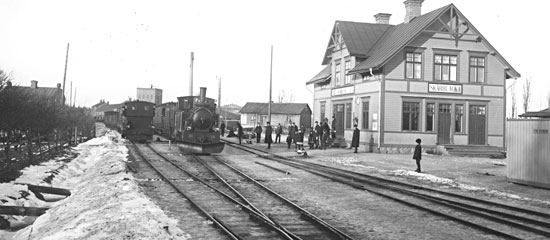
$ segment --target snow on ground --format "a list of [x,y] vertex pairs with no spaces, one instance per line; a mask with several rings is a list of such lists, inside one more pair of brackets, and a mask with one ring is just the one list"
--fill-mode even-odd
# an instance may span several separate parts
[[404,170],[395,170],[391,171],[388,171],[390,175],[403,176],[411,176],[416,178],[420,180],[427,181],[438,184],[456,188],[461,189],[467,191],[484,192],[493,195],[512,199],[537,202],[548,205],[550,206],[550,201],[547,201],[522,197],[518,195],[489,189],[483,187],[479,187],[460,183],[451,179],[446,178],[438,177],[434,175],[422,173],[418,173],[414,171]]
[[[422,173],[418,173],[414,171],[404,170],[390,170],[392,171],[378,169],[374,167],[361,164],[356,164],[362,161],[354,157],[329,157],[327,158],[320,159],[321,161],[340,164],[351,167],[369,169],[373,170],[390,175],[399,176],[404,176],[413,177],[423,181],[427,181],[449,187],[452,187],[464,190],[465,191],[484,192],[495,196],[508,198],[512,199],[528,201],[537,202],[550,206],[550,201],[546,201],[542,200],[523,197],[518,195],[494,190],[482,187],[479,187],[461,183],[448,178],[444,178],[429,174]],[[493,161],[490,163],[497,165],[505,166],[506,163],[498,161]],[[473,159],[469,161],[477,161]]]
[[[0,204],[9,205],[44,207],[51,207],[46,213],[36,219],[33,224],[16,232],[4,231],[0,230],[0,239],[43,239],[47,240],[68,239],[188,239],[190,236],[177,227],[177,222],[170,218],[141,192],[135,180],[131,174],[126,173],[126,166],[125,162],[128,154],[124,142],[116,132],[107,132],[104,136],[90,140],[73,149],[80,155],[68,163],[54,160],[39,166],[32,166],[24,170],[22,176],[12,183],[0,184]],[[17,182],[22,182],[71,189],[71,196],[56,202],[45,202],[38,199],[23,185],[13,184]],[[9,220],[12,225],[21,224],[30,217],[10,216]],[[49,176],[53,171],[57,173],[50,184],[43,182],[44,177]],[[22,193],[29,195],[22,199]]]

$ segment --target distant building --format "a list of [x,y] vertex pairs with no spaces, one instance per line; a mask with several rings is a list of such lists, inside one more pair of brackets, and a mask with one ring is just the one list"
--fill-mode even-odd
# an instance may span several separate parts
[[546,108],[546,109],[540,111],[532,112],[534,111],[529,112],[525,112],[524,114],[519,115],[519,117],[524,118],[550,118],[550,108]]
[[56,87],[38,87],[38,81],[34,80],[31,80],[31,84],[29,87],[19,86],[12,86],[12,83],[8,81],[5,89],[15,91],[23,96],[27,96],[35,98],[42,103],[47,104],[63,104],[64,100],[63,90],[61,89],[61,85],[59,82]]
[[93,113],[94,115],[94,119],[97,121],[104,121],[105,115],[106,112],[110,112],[112,111],[116,112],[120,112],[124,104],[123,103],[110,105],[108,101],[107,104],[100,106],[102,107],[97,108],[95,112]]
[[228,104],[221,107],[221,108],[226,111],[229,112],[236,113],[234,114],[239,114],[239,110],[240,111],[242,107],[238,105],[234,104]]
[[137,100],[141,101],[145,101],[153,103],[158,106],[162,104],[162,89],[152,88],[137,88]]
[[105,105],[108,105],[108,101],[107,103],[104,99],[102,99],[99,101],[100,102],[96,104],[91,107],[91,112],[94,117],[95,115],[95,114],[99,108],[100,108]]
[[[303,124],[306,128],[311,127],[311,116],[312,112],[308,104],[304,103],[271,103],[271,124],[273,125],[280,124],[284,126],[288,125],[290,121],[295,122],[299,126]],[[250,102],[245,104],[240,110],[241,116],[241,125],[255,125],[259,122],[263,127],[268,120],[268,103],[254,103]]]
[[390,14],[382,13],[375,15],[376,23],[338,21],[334,23],[327,48],[323,48],[322,70],[305,84],[314,86],[313,108],[315,120],[331,119],[334,115],[336,136],[351,141],[353,130],[356,123],[361,131],[360,141],[366,144],[372,136],[379,148],[391,149],[414,146],[415,139],[421,138],[424,146],[433,147],[440,145],[470,145],[503,147],[505,143],[506,97],[506,80],[521,76],[456,7],[450,4],[421,15],[422,0],[408,0],[404,2],[406,13],[405,21],[396,25],[389,24]]

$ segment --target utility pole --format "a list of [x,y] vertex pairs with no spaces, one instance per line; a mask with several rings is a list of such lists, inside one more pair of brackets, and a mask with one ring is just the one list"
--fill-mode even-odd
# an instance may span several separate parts
[[68,61],[69,47],[69,43],[67,43],[66,58],[64,74],[63,81],[63,93],[61,97],[61,102],[64,106],[65,102],[65,96],[64,98],[65,91],[65,87],[66,77]]
[[194,54],[195,53],[191,52],[190,59],[190,73],[189,90],[189,96],[193,96],[193,66],[194,58]]
[[[218,94],[218,113],[220,116],[222,112],[221,107],[221,77],[216,76],[218,79],[218,89],[219,87]],[[223,119],[224,121],[226,120],[224,119]],[[222,122],[218,123],[221,124],[221,123]]]
[[271,117],[272,93],[272,74],[273,56],[273,45],[271,45],[271,55],[270,72],[270,76],[269,93],[268,110],[268,121],[271,122]]
[[70,95],[69,102],[69,106],[72,106],[72,88],[73,90],[72,84],[72,80],[70,83]]
[[72,106],[75,107],[76,99],[77,88],[75,86],[75,91],[74,95],[73,104]]

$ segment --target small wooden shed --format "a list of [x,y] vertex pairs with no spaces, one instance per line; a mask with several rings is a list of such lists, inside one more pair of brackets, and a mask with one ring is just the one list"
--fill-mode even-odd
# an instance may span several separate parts
[[[536,119],[508,119],[506,127],[507,161],[507,179],[511,182],[546,188],[550,188],[550,118],[538,118]],[[524,117],[538,117],[529,115]]]

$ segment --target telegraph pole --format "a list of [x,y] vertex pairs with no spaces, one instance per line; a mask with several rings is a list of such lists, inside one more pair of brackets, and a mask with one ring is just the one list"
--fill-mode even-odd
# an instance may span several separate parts
[[[217,76],[216,76],[218,79],[218,89],[219,87],[218,94],[218,113],[220,116],[222,112],[221,107],[221,77],[218,78]],[[221,124],[221,121],[218,123]],[[225,121],[225,119],[222,120]]]
[[67,43],[66,58],[64,74],[63,81],[63,93],[61,97],[61,102],[64,106],[65,102],[65,96],[64,98],[65,91],[65,87],[66,77],[68,61],[69,47],[69,43]]
[[271,55],[270,72],[270,76],[269,93],[268,110],[268,121],[271,122],[271,117],[272,93],[272,74],[273,56],[273,45],[271,45]]
[[190,73],[189,90],[189,96],[193,96],[193,66],[194,58],[194,54],[195,53],[191,52],[190,61]]

